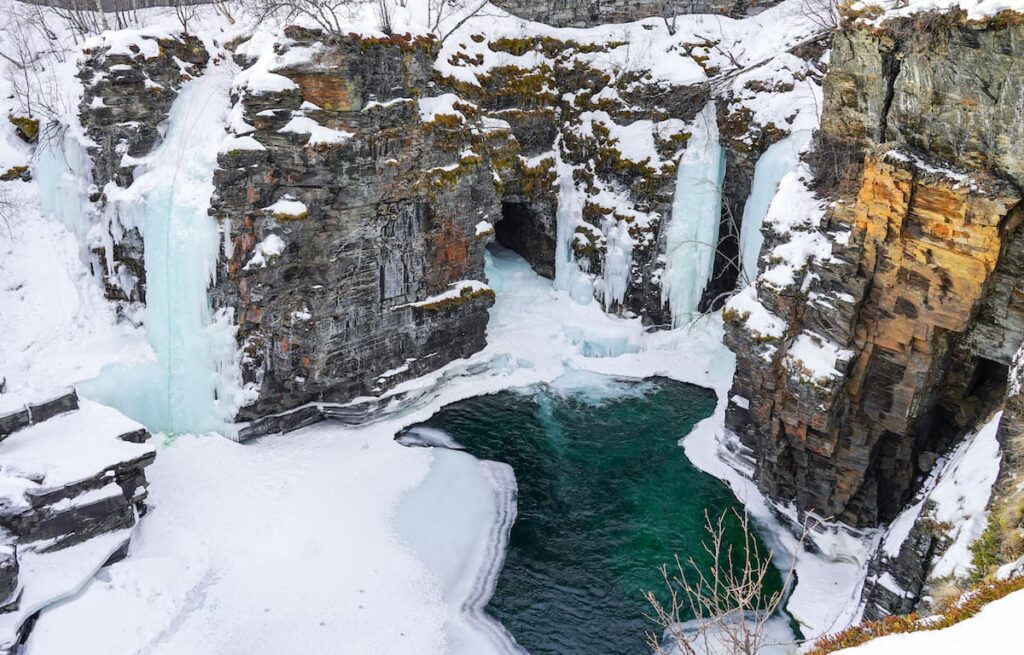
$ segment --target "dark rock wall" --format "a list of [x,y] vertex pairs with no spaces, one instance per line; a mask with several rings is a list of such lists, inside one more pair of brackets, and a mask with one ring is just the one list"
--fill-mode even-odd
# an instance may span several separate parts
[[[455,112],[422,121],[415,98],[432,95],[431,73],[437,45],[430,40],[348,38],[327,40],[317,33],[288,28],[289,46],[279,46],[280,52],[326,43],[312,58],[274,71],[295,83],[295,88],[271,93],[243,92],[238,101],[259,149],[238,149],[221,154],[212,211],[231,240],[231,253],[223,259],[213,296],[215,306],[233,308],[244,353],[243,377],[257,389],[257,399],[241,411],[240,418],[251,419],[317,401],[340,402],[375,393],[482,349],[493,292],[484,286],[483,251],[494,232],[477,225],[500,220],[501,208],[491,164],[499,150],[516,146],[507,129],[482,131],[473,105],[457,103]],[[310,143],[310,136],[281,130],[295,118],[311,119],[321,126],[351,134],[335,143]],[[284,241],[284,250],[255,265],[249,263],[270,234]],[[286,197],[304,204],[302,215],[283,215],[267,208]],[[478,286],[452,287],[463,281],[476,281]]]

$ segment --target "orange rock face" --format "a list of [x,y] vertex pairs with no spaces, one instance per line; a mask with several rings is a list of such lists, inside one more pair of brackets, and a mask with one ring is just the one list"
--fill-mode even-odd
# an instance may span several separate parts
[[[743,418],[751,427],[744,435],[757,454],[762,488],[772,496],[794,499],[798,506],[855,524],[874,524],[896,512],[929,462],[985,405],[986,359],[965,345],[1018,221],[1018,196],[1011,186],[981,174],[968,175],[941,170],[906,154],[882,148],[868,155],[855,199],[833,205],[827,217],[834,232],[850,231],[844,245],[834,244],[832,256],[812,266],[813,281],[805,298],[799,298],[785,338],[770,361],[743,354],[742,328],[730,323],[729,341],[738,354],[736,393],[750,401]],[[786,359],[786,351],[797,334],[809,334],[854,354],[842,363],[844,375],[825,383],[800,378]]]

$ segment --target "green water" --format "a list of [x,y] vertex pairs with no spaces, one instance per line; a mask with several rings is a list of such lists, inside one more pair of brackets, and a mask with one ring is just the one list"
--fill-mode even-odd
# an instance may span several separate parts
[[[713,413],[716,397],[708,390],[662,378],[639,383],[617,382],[614,393],[556,391],[546,387],[479,397],[448,406],[423,425],[445,431],[475,456],[511,464],[518,484],[517,517],[511,531],[507,558],[488,609],[531,655],[622,655],[647,652],[642,637],[653,626],[643,616],[648,609],[642,590],[664,590],[658,567],[678,554],[683,558],[693,556],[703,568],[708,565],[701,552],[705,510],[716,516],[738,505],[724,484],[692,466],[677,443],[697,422]],[[743,542],[736,530],[728,536],[735,545]],[[775,575],[769,591],[777,590],[781,580]]]

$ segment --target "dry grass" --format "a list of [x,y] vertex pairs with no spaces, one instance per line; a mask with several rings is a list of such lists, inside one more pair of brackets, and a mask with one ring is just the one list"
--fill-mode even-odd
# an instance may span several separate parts
[[866,622],[821,639],[814,648],[804,655],[827,655],[843,649],[860,645],[879,637],[896,634],[937,630],[951,626],[974,616],[985,606],[1014,592],[1024,589],[1024,575],[1002,581],[994,581],[983,583],[940,606],[934,616],[922,617],[916,613],[899,616],[891,616],[881,620]]

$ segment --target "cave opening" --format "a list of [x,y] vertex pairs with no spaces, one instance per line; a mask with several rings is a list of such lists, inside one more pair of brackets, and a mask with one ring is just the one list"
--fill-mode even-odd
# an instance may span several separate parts
[[1005,395],[1009,367],[1004,363],[975,355],[968,366],[969,374],[960,382],[961,394],[952,389],[945,390],[936,406],[920,418],[915,429],[917,445],[917,478],[919,482],[928,475],[942,452],[959,441],[997,408]]
[[555,279],[556,219],[552,203],[504,201],[502,205],[502,218],[495,226],[495,236],[498,244],[516,253],[525,259],[537,274],[548,279]]

